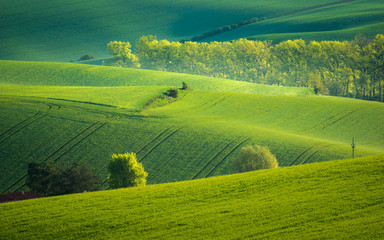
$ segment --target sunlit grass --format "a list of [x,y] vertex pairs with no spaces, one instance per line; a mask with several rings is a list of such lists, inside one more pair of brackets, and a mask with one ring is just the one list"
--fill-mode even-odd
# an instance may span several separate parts
[[383,155],[362,158],[303,165],[293,167],[264,170],[240,174],[191,181],[91,193],[76,194],[4,204],[0,204],[1,236],[6,239],[37,238],[42,239],[114,239],[118,238],[143,239],[165,238],[170,239],[227,239],[242,238],[305,239],[325,238],[330,239],[383,239],[384,209],[384,180],[383,176],[384,166]]

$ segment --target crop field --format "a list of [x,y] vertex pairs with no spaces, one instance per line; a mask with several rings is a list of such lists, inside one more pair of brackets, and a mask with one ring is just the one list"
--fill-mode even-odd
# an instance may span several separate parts
[[235,30],[224,33],[207,40],[231,40],[243,37],[249,37],[268,38],[270,33],[271,39],[285,40],[293,36],[319,40],[328,39],[352,39],[354,35],[361,33],[372,35],[383,32],[382,20],[384,15],[383,4],[380,0],[366,0],[342,1],[330,0],[290,1],[266,0],[252,1],[248,0],[235,2],[231,1],[196,0],[164,1],[149,0],[140,2],[131,0],[115,0],[111,1],[97,0],[91,2],[70,0],[40,1],[32,5],[27,0],[15,1],[0,0],[0,28],[3,32],[0,36],[0,59],[4,60],[57,61],[65,62],[77,60],[84,54],[90,54],[98,58],[105,58],[109,56],[106,45],[110,41],[129,41],[134,45],[137,39],[144,35],[156,35],[160,39],[166,39],[173,41],[191,38],[227,25],[236,24],[255,17],[268,20],[241,27]]
[[[357,145],[356,156],[365,156],[384,153],[384,123],[384,107],[382,103],[332,97],[315,96],[306,88],[288,88],[262,85],[190,75],[141,70],[71,64],[1,61],[0,111],[2,118],[0,126],[0,188],[1,192],[14,191],[24,186],[27,164],[32,161],[53,161],[64,164],[68,155],[71,163],[75,161],[87,163],[105,180],[107,175],[106,164],[113,153],[135,152],[149,174],[148,183],[153,184],[195,179],[234,173],[230,164],[242,146],[254,144],[266,146],[276,155],[280,166],[286,166],[348,158],[351,154],[351,141],[354,136]],[[171,86],[181,86],[181,81],[185,81],[194,89],[184,97],[164,107],[141,110],[145,103],[166,91]]]
[[4,239],[129,239],[243,239],[265,238],[276,239],[382,239],[384,235],[384,175],[384,155],[303,165],[286,168],[281,168],[182,182],[152,185],[135,188],[66,195],[4,204],[0,205],[1,216],[0,237]]
[[205,40],[228,41],[238,38],[248,38],[252,40],[273,40],[276,42],[284,41],[290,39],[319,40],[353,40],[356,35],[363,34],[371,37],[384,31],[384,5],[382,1],[378,0],[344,1],[346,3],[337,4],[295,13],[284,16],[269,19],[248,25],[213,37]]

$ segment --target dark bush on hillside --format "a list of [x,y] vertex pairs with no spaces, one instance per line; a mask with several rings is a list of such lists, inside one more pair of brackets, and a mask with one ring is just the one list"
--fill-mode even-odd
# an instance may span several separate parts
[[185,82],[184,83],[183,81],[181,90],[190,90],[190,89],[189,85]]
[[245,172],[262,169],[277,168],[278,164],[276,157],[270,152],[268,148],[256,145],[254,146],[250,146],[244,147],[240,150],[239,157],[233,161],[233,168],[235,172]]
[[179,89],[175,88],[170,88],[172,89],[167,90],[166,95],[170,97],[177,98],[179,95]]
[[82,192],[87,191],[94,191],[100,189],[101,184],[99,177],[87,166],[83,164],[74,163],[71,167],[67,168],[63,166],[58,166],[51,163],[39,163],[33,162],[28,165],[28,175],[26,185],[32,190],[38,193],[40,193],[46,196],[51,196]]
[[80,58],[78,61],[85,61],[95,59],[95,57],[89,54],[85,54],[87,55],[84,55],[81,57]]

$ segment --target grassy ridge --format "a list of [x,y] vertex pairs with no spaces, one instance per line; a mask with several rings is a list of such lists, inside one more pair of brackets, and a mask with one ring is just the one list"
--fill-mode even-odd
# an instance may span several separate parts
[[[97,0],[89,2],[70,0],[41,1],[31,6],[27,0],[15,1],[0,0],[0,28],[2,32],[0,39],[0,59],[17,60],[62,61],[76,60],[86,53],[91,54],[99,58],[109,56],[106,46],[108,42],[113,40],[135,42],[139,37],[150,34],[171,40],[186,39],[217,28],[239,22],[254,17],[266,17],[283,14],[295,10],[318,5],[318,1],[296,1],[294,5],[289,1],[272,0],[235,2],[227,0],[218,2],[213,0],[203,1],[180,0],[176,2],[168,0],[163,1],[149,0],[142,2],[130,0],[115,0],[111,1]],[[334,2],[331,0],[321,0],[322,3]]]
[[232,31],[219,35],[207,40],[214,40],[227,41],[236,38],[245,38],[263,40],[270,40],[281,41],[289,39],[322,40],[352,40],[357,34],[365,34],[372,37],[384,31],[383,23],[384,19],[384,4],[379,0],[356,0],[347,3],[324,7],[297,13],[290,15],[271,19],[248,25]]
[[295,95],[302,96],[310,94],[312,92],[309,88],[281,87],[249,83],[194,75],[173,73],[155,71],[136,69],[127,69],[112,67],[105,67],[84,65],[80,64],[59,63],[23,62],[15,61],[0,61],[0,84],[5,85],[15,85],[62,86],[161,86],[176,86],[181,87],[183,82],[187,82],[192,88],[230,92],[250,93],[257,94]]
[[37,239],[62,239],[104,239],[115,238],[146,239],[161,238],[184,239],[254,238],[303,239],[325,238],[340,239],[380,239],[384,237],[383,225],[384,221],[384,180],[383,176],[384,166],[383,155],[275,169],[191,181],[99,192],[71,195],[0,204],[1,236],[6,239],[18,239],[22,238]]

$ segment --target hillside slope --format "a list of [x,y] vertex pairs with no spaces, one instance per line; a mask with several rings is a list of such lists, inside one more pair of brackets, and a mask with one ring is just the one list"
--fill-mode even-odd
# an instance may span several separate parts
[[[105,180],[107,175],[106,164],[112,153],[136,152],[139,159],[149,173],[148,182],[152,184],[201,178],[232,173],[231,163],[242,146],[256,144],[267,146],[277,156],[280,166],[286,166],[351,157],[351,138],[356,137],[356,157],[383,153],[383,131],[384,107],[382,103],[330,97],[306,96],[307,89],[293,89],[272,86],[268,89],[260,85],[210,78],[161,72],[68,64],[1,62],[2,69],[1,82],[7,84],[0,86],[0,111],[3,118],[0,124],[0,158],[5,160],[0,162],[0,192],[15,191],[24,186],[27,164],[32,161],[65,163],[68,152],[71,163],[75,161],[87,163]],[[195,89],[183,98],[167,106],[142,111],[142,107],[148,100],[160,95],[171,85],[176,86],[184,80]],[[258,93],[263,92],[276,95],[265,95],[247,94],[242,92]],[[215,88],[221,91],[205,90]],[[74,86],[88,84],[92,86]]]
[[251,24],[204,40],[205,41],[228,41],[239,38],[248,38],[252,40],[274,40],[275,42],[284,41],[290,39],[319,40],[335,40],[339,41],[346,40],[353,40],[356,35],[362,34],[373,37],[384,32],[384,5],[382,1],[378,0],[354,0],[352,1],[342,1],[338,4],[300,11]]
[[[383,3],[379,0],[357,0],[347,3],[324,7],[324,5],[345,1],[327,0],[316,1],[264,0],[254,1],[246,0],[242,1],[186,0],[173,1],[167,0],[160,1],[152,0],[142,1],[124,0],[95,0],[91,2],[70,0],[64,0],[40,1],[32,5],[26,0],[13,1],[1,0],[0,19],[0,59],[5,60],[64,61],[76,60],[85,54],[90,54],[98,58],[104,58],[109,56],[106,45],[110,41],[129,41],[134,45],[137,39],[144,35],[157,35],[159,39],[167,39],[171,41],[191,38],[227,25],[236,24],[254,17],[261,19],[265,17],[272,20],[263,21],[255,25],[240,28],[209,40],[229,40],[263,34],[278,33],[313,32],[350,29],[350,33],[345,34],[342,32],[333,34],[340,40],[350,39],[352,35],[363,33],[374,35],[383,32],[382,26],[372,28],[374,24],[383,23]],[[357,25],[363,29],[353,30]],[[332,32],[328,33],[333,36]]]
[[313,91],[309,88],[289,87],[281,87],[244,82],[186,74],[164,72],[147,70],[110,67],[92,66],[79,64],[63,63],[31,62],[13,61],[0,61],[0,85],[20,85],[24,86],[28,85],[47,86],[112,86],[173,86],[175,87],[182,86],[182,82],[187,82],[192,88],[228,92],[233,92],[259,94],[303,96],[312,94]]
[[353,159],[258,171],[240,174],[191,181],[99,192],[87,193],[1,204],[0,227],[1,239],[114,239],[118,238],[141,239],[253,239],[257,238],[280,239],[382,239],[384,235],[384,176],[384,155],[379,155],[357,159]]

